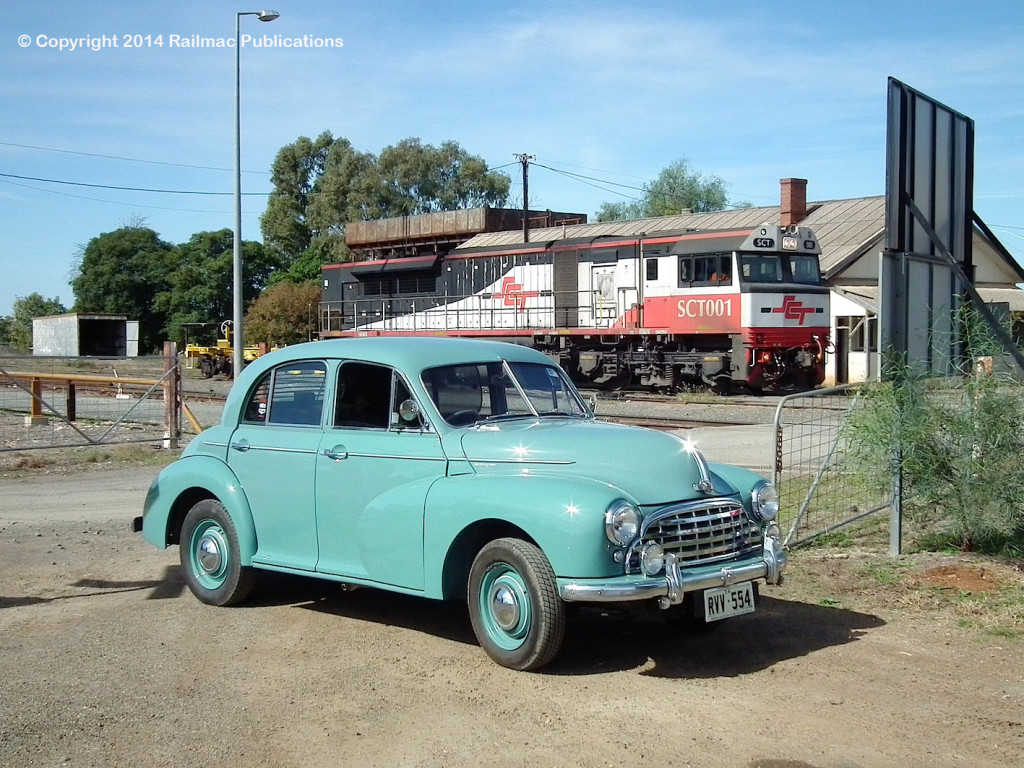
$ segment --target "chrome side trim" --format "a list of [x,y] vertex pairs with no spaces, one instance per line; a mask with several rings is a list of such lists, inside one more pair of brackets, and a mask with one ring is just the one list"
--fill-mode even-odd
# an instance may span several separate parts
[[499,464],[521,465],[525,464],[530,465],[565,466],[576,464],[574,460],[543,460],[524,458],[502,459],[468,458],[467,460],[472,464],[488,465]]
[[387,459],[414,460],[424,461],[443,462],[448,460],[444,457],[411,456],[405,455],[373,454],[349,452],[348,457]]
[[309,449],[289,448],[266,446],[238,443],[231,443],[230,447],[243,451],[254,450],[273,452],[304,454],[317,454],[316,450]]

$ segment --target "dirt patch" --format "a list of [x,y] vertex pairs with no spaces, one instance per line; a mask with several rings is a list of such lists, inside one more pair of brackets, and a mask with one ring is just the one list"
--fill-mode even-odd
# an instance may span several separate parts
[[[269,576],[249,604],[232,610],[204,606],[187,593],[174,550],[155,550],[128,530],[155,469],[123,468],[0,480],[0,761],[5,766],[178,766],[196,762],[196,755],[219,755],[225,764],[280,768],[315,764],[420,768],[696,766],[739,768],[869,768],[895,765],[987,768],[1018,766],[1024,749],[1024,634],[1001,633],[1024,604],[1021,574],[1013,562],[930,554],[891,559],[869,551],[807,550],[794,552],[785,585],[763,589],[757,612],[697,633],[674,630],[657,616],[594,610],[573,613],[562,654],[540,674],[515,673],[491,663],[475,643],[465,607],[369,589],[345,593],[329,582]],[[985,582],[1001,580],[1000,588],[977,594],[923,584],[923,574],[946,567],[985,570]]]
[[995,574],[991,568],[974,565],[955,564],[938,566],[927,569],[918,577],[921,585],[966,592],[991,592],[1000,588],[1006,582]]

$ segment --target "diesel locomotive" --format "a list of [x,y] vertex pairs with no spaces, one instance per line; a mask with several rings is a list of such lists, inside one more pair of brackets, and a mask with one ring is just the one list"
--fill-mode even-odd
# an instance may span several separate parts
[[475,246],[473,239],[445,253],[359,261],[324,266],[320,326],[321,337],[388,335],[444,335],[499,339],[534,347],[556,361],[580,383],[608,387],[639,386],[666,389],[709,386],[720,389],[812,388],[823,381],[829,326],[829,289],[823,284],[819,269],[820,248],[814,233],[806,227],[764,224],[751,228],[707,231],[681,230],[622,235],[554,238],[536,242]]

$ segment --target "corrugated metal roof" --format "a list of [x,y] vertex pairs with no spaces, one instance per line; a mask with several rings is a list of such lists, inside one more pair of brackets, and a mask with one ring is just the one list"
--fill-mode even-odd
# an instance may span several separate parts
[[[849,259],[858,256],[881,236],[884,230],[884,196],[808,203],[809,214],[800,224],[811,228],[817,236],[822,249],[821,266],[826,276]],[[752,228],[765,223],[777,223],[780,218],[780,206],[768,206],[724,211],[622,221],[604,222],[530,230],[530,243],[542,243],[577,238],[586,239],[599,237],[648,235],[672,230],[722,230]],[[478,234],[455,250],[512,245],[524,242],[521,230]]]
[[[631,236],[678,230],[721,230],[751,228],[763,223],[778,221],[780,213],[779,206],[739,209],[735,210],[642,219],[592,223],[572,226],[531,229],[529,235],[531,244],[577,238],[590,239],[600,237]],[[457,250],[518,244],[523,242],[522,230],[478,234],[463,244]]]
[[885,222],[885,196],[875,196],[862,198],[827,201],[813,204],[815,207],[801,223],[815,232],[822,250],[820,261],[822,271],[827,279],[832,277],[836,269],[859,256],[883,237]]

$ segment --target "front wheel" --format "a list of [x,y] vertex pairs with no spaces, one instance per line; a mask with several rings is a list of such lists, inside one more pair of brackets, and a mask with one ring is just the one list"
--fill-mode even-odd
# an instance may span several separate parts
[[242,602],[252,591],[256,577],[255,569],[242,565],[236,528],[225,508],[218,500],[206,499],[195,504],[187,514],[183,524],[180,539],[180,561],[186,583],[195,596],[204,603],[220,606],[232,605]]
[[557,654],[563,641],[565,625],[565,606],[558,594],[554,573],[547,559],[538,547],[520,539],[503,538],[487,543],[477,555],[469,573],[468,598],[471,620],[476,637],[487,654],[500,665],[513,669],[526,671],[539,669],[550,662]]

